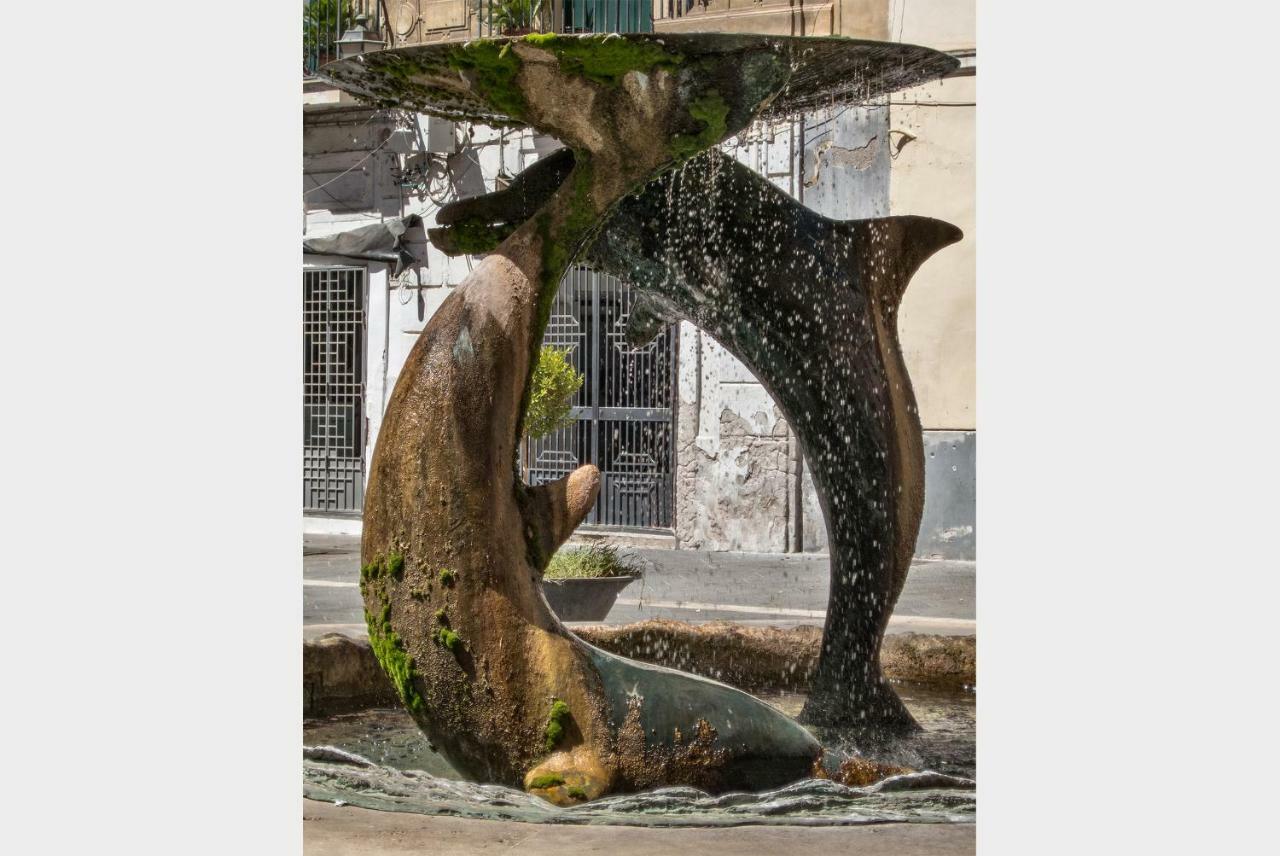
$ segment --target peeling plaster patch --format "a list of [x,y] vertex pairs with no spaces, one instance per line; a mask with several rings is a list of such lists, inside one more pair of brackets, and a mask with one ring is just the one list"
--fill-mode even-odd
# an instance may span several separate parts
[[676,535],[682,548],[782,552],[788,547],[792,469],[790,429],[779,408],[751,372],[719,344],[690,325],[680,329],[681,365],[676,462]]
[[451,351],[456,362],[464,362],[474,358],[474,351],[468,328],[464,326],[461,331]]
[[677,505],[677,530],[683,547],[778,552],[786,549],[789,470],[789,450],[786,424],[777,408],[749,413],[750,421],[730,407],[722,407],[715,434],[687,438],[678,451],[677,495],[683,498]]
[[805,187],[813,187],[818,181],[820,172],[825,164],[851,167],[857,170],[865,170],[873,165],[880,146],[879,135],[871,137],[863,146],[853,148],[836,146],[832,140],[825,141],[816,146],[813,173],[803,181]]

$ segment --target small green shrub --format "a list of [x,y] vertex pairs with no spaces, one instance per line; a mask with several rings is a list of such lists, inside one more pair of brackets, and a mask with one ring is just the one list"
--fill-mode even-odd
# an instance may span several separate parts
[[554,554],[543,577],[550,579],[594,578],[628,576],[639,576],[641,572],[640,568],[619,556],[617,547],[605,544],[593,544],[585,547],[565,548]]
[[544,344],[540,350],[538,360],[533,372],[529,401],[524,420],[524,435],[532,439],[539,439],[573,422],[571,415],[571,400],[584,383],[586,377],[577,371],[570,362],[566,352]]
[[439,573],[439,580],[441,584],[447,587],[452,586],[456,578],[456,573],[452,570],[446,568],[442,568]]

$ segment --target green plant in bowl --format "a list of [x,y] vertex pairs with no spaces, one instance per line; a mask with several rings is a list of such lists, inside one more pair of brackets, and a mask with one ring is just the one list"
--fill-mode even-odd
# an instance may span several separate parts
[[545,579],[578,579],[641,576],[641,569],[626,558],[620,555],[617,547],[605,544],[593,544],[583,547],[573,547],[561,549],[554,554],[544,575]]

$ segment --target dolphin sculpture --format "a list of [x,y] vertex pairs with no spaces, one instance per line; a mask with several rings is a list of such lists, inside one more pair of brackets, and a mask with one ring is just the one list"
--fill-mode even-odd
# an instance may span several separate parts
[[599,472],[585,465],[558,482],[532,487],[520,482],[515,455],[534,361],[560,279],[618,201],[666,170],[727,138],[769,110],[804,109],[819,98],[861,98],[912,84],[954,68],[954,59],[928,49],[853,40],[702,34],[690,35],[535,36],[422,46],[365,54],[327,66],[322,72],[337,86],[376,104],[406,106],[439,116],[532,126],[561,140],[575,153],[572,165],[528,218],[513,227],[432,317],[409,355],[388,403],[373,458],[364,507],[361,582],[371,645],[409,712],[453,766],[470,777],[520,787],[562,804],[660,785],[687,784],[710,791],[772,788],[810,773],[822,749],[804,728],[758,699],[716,682],[607,654],[583,642],[561,625],[542,598],[539,581],[551,555],[587,513],[599,489]]
[[[818,215],[737,161],[714,149],[655,180],[617,206],[584,256],[586,264],[628,280],[642,295],[628,316],[628,336],[640,347],[671,320],[689,319],[743,361],[769,391],[795,431],[809,463],[830,539],[830,590],[822,650],[801,722],[893,734],[911,730],[915,723],[880,671],[879,655],[883,634],[909,571],[923,506],[923,456],[920,419],[897,337],[897,309],[911,276],[932,253],[963,238],[960,229],[937,219],[913,216],[836,221]],[[573,152],[560,150],[529,167],[504,191],[454,202],[440,210],[429,238],[444,252],[457,253],[455,234],[483,223],[504,228],[526,216],[573,165]]]

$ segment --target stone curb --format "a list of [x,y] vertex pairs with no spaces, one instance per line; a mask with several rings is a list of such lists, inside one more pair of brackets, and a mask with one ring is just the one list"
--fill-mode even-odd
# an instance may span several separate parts
[[[616,654],[709,677],[754,693],[807,691],[817,660],[823,630],[810,625],[791,628],[751,627],[724,621],[696,625],[670,620],[651,620],[622,626],[595,625],[575,628],[575,633],[589,643]],[[399,701],[366,640],[332,633],[304,643],[304,716],[311,717],[346,713],[379,706],[399,706]],[[904,633],[884,637],[880,663],[889,679],[955,689],[973,687],[976,682],[976,637]]]

